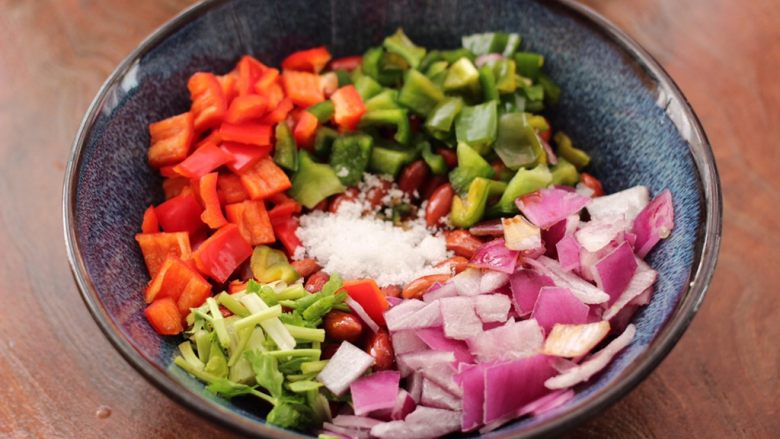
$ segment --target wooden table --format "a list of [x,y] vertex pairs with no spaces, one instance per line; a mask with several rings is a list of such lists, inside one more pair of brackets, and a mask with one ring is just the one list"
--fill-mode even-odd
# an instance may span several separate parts
[[[232,436],[168,399],[133,370],[107,342],[84,307],[67,266],[60,219],[63,172],[74,134],[93,95],[116,64],[145,36],[190,2],[186,0],[128,0],[105,2],[90,0],[0,0],[0,151],[0,394],[0,437],[162,438]],[[687,333],[659,368],[631,394],[598,417],[571,433],[571,437],[777,437],[780,433],[780,270],[780,209],[780,172],[778,146],[780,135],[780,4],[777,0],[713,1],[591,0],[591,4],[644,45],[674,77],[698,113],[710,137],[720,169],[725,201],[724,237],[718,269],[706,301]]]

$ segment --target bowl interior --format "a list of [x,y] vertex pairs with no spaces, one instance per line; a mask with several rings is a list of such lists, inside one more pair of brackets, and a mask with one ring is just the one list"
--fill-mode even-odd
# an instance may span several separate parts
[[[659,79],[614,41],[610,35],[565,6],[532,1],[491,0],[486,2],[401,0],[369,2],[334,1],[326,2],[291,1],[281,2],[240,0],[200,6],[173,23],[116,72],[86,119],[79,154],[74,160],[69,212],[77,278],[82,279],[86,299],[104,329],[133,364],[179,398],[216,413],[239,413],[229,422],[264,434],[284,435],[283,430],[262,428],[263,415],[240,401],[233,403],[211,396],[192,378],[169,368],[178,339],[158,337],[144,320],[141,290],[149,279],[134,237],[146,206],[163,200],[159,176],[146,163],[149,123],[188,110],[187,78],[198,70],[226,73],[242,54],[249,53],[275,66],[290,51],[326,44],[336,56],[359,54],[401,25],[415,42],[433,48],[459,47],[461,35],[492,30],[520,32],[524,48],[545,54],[545,69],[564,89],[561,101],[551,114],[553,127],[564,130],[593,157],[590,171],[602,180],[608,193],[642,183],[654,193],[670,187],[674,200],[676,229],[651,255],[648,261],[660,274],[653,301],[636,315],[637,340],[614,360],[605,372],[580,388],[575,400],[546,415],[509,424],[493,435],[527,433],[563,414],[579,410],[593,401],[594,396],[624,379],[625,371],[636,357],[648,357],[648,348],[680,303],[699,261],[704,233],[702,181],[689,145],[658,102]],[[196,395],[214,402],[204,404]]]

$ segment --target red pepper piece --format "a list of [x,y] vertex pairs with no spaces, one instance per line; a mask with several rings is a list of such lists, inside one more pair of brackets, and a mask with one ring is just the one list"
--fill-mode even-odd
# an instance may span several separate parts
[[316,116],[306,111],[304,111],[299,114],[299,119],[296,124],[293,133],[296,144],[300,147],[310,149],[313,145],[314,140],[319,122]]
[[234,174],[220,174],[217,182],[219,199],[222,204],[231,204],[240,202],[248,199],[248,195],[242,184],[239,176]]
[[363,61],[362,56],[348,56],[331,61],[330,70],[334,71],[339,70],[351,71],[360,66],[361,66]]
[[244,282],[237,280],[232,280],[228,285],[228,293],[233,294],[244,291],[246,290],[247,284],[249,282]]
[[245,54],[239,61],[237,67],[238,72],[237,91],[239,96],[247,95],[253,92],[253,88],[255,83],[263,72],[269,68],[257,59]]
[[225,122],[236,124],[255,119],[259,119],[268,111],[268,99],[261,95],[246,95],[236,97],[231,103],[225,116]]
[[200,217],[203,209],[192,192],[186,192],[162,203],[155,208],[159,223],[163,230],[170,233],[175,232],[183,232],[194,233],[198,231],[203,225]]
[[295,233],[299,226],[297,218],[289,216],[277,220],[273,220],[272,223],[275,236],[282,243],[287,253],[291,258],[295,253],[296,249],[301,246],[301,242]]
[[227,167],[232,171],[239,174],[249,167],[253,165],[259,160],[269,155],[271,150],[271,145],[262,146],[239,144],[241,143],[225,142],[220,148],[233,158],[227,163]]
[[322,90],[320,79],[317,74],[306,72],[285,70],[282,74],[282,81],[285,93],[296,105],[303,107],[308,107],[325,100],[324,94]]
[[193,254],[193,259],[200,272],[220,283],[224,283],[240,264],[251,256],[252,248],[242,236],[236,224],[227,224],[218,230],[205,241],[200,246]]
[[252,245],[269,244],[275,242],[276,240],[268,213],[262,200],[250,200],[244,202],[226,205],[225,209],[228,220],[232,223],[237,225],[243,237]]
[[218,174],[214,172],[205,175],[200,178],[199,183],[200,197],[205,208],[201,215],[201,220],[205,223],[212,229],[217,229],[227,224],[227,220],[222,212],[219,199],[217,192],[217,186]]
[[232,101],[238,94],[237,86],[238,80],[238,74],[235,72],[231,72],[225,75],[217,76],[218,83],[219,82],[223,92],[227,106],[229,106]]
[[361,305],[371,319],[380,325],[385,326],[384,313],[389,307],[389,303],[384,295],[376,283],[373,279],[363,279],[359,280],[351,280],[343,282],[343,289],[346,290],[350,297]]
[[244,187],[249,195],[250,199],[264,199],[270,196],[287,190],[292,186],[289,179],[283,170],[276,165],[270,157],[263,158],[240,174],[242,183]]
[[193,179],[198,178],[231,161],[234,158],[228,153],[216,146],[209,144],[197,149],[188,157],[182,162],[174,167],[174,171],[181,176]]
[[[293,215],[301,212],[302,206],[294,200],[285,196],[287,199],[279,202],[271,209],[269,211],[269,218],[273,221],[277,221],[282,220]],[[282,193],[277,195],[283,195]]]
[[166,199],[170,199],[183,193],[191,190],[190,185],[190,180],[186,178],[179,176],[178,174],[174,177],[164,179],[162,184]]
[[143,311],[148,321],[155,331],[162,335],[175,335],[183,332],[182,320],[182,316],[174,300],[170,298],[163,298],[152,303]]
[[187,233],[183,232],[169,233],[136,234],[135,239],[138,243],[141,249],[150,277],[154,278],[157,274],[166,259],[170,256],[174,256],[184,260],[189,260],[191,257],[191,250],[189,237]]
[[267,95],[271,87],[275,85],[279,88],[280,93],[281,89],[278,84],[279,70],[274,68],[269,68],[262,72],[259,76],[253,87],[254,91],[259,94]]
[[604,194],[603,186],[599,180],[590,174],[583,171],[580,175],[580,182],[585,186],[593,190],[593,196],[596,197],[603,196]]
[[283,98],[276,108],[263,117],[261,121],[263,123],[274,125],[286,119],[288,115],[294,107],[292,100],[288,98]]
[[150,165],[158,168],[166,165],[170,165],[178,163],[186,158],[194,137],[193,114],[189,112],[174,116],[149,125],[150,141],[150,147],[148,151],[148,160]]
[[194,293],[198,296],[208,295],[211,290],[211,286],[193,267],[174,256],[169,256],[164,262],[161,268],[153,279],[151,280],[146,289],[144,299],[147,304],[165,297],[170,297],[177,302],[184,293],[190,295]]
[[190,92],[192,104],[191,110],[194,118],[194,127],[196,132],[200,132],[213,127],[219,125],[225,114],[227,107],[227,103],[220,83],[216,76],[210,73],[198,72],[191,76],[188,82],[188,88]]
[[331,53],[323,46],[321,46],[305,50],[294,52],[282,61],[282,69],[304,71],[318,73],[322,70],[331,58]]
[[143,217],[141,229],[143,234],[153,233],[157,233],[160,231],[159,224],[154,207],[150,205],[145,211]]
[[349,131],[354,130],[360,120],[366,109],[360,96],[353,85],[347,85],[334,92],[331,99],[334,104],[334,114],[333,119],[342,131]]
[[220,135],[223,142],[234,142],[252,145],[263,146],[271,144],[272,129],[271,125],[256,123],[245,123],[238,125],[223,123],[220,128]]
[[195,146],[195,150],[199,149],[204,146],[210,145],[215,146],[219,146],[221,143],[221,139],[219,134],[219,130],[212,130],[208,135],[200,140]]

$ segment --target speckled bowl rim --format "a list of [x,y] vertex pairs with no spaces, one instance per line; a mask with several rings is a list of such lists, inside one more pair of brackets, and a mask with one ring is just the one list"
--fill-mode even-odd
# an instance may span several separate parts
[[[700,177],[703,200],[704,236],[697,240],[692,280],[666,323],[645,350],[615,378],[615,382],[595,392],[578,404],[575,408],[543,421],[522,432],[508,431],[499,433],[494,437],[534,437],[551,435],[572,428],[616,402],[641,382],[668,354],[687,328],[701,305],[715,270],[720,243],[722,223],[722,197],[717,169],[711,147],[701,124],[679,88],[653,57],[616,26],[588,7],[571,0],[559,0],[559,4],[586,21],[618,45],[657,81],[658,97],[664,100],[665,111],[689,146]],[[251,420],[204,398],[181,383],[165,369],[149,362],[127,341],[101,302],[82,258],[75,223],[76,187],[84,148],[108,93],[138,60],[164,40],[198,17],[230,0],[204,0],[187,8],[153,32],[119,64],[102,86],[90,106],[78,130],[67,165],[63,190],[63,219],[65,242],[70,266],[83,300],[101,330],[119,352],[137,371],[171,398],[220,424],[238,432],[259,437],[295,438],[303,435]]]

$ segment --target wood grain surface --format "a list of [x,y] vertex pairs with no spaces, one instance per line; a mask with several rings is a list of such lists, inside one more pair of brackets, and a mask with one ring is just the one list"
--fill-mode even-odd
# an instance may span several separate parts
[[[183,0],[0,0],[0,250],[0,437],[161,438],[233,437],[227,431],[195,416],[163,395],[133,370],[106,341],[82,303],[66,262],[60,211],[63,174],[72,139],[89,102],[112,69],[140,40],[190,2]],[[571,438],[780,437],[780,234],[780,172],[778,148],[780,133],[780,3],[776,0],[660,0],[592,0],[587,3],[611,19],[648,49],[676,80],[702,120],[717,157],[725,200],[724,237],[718,268],[706,301],[687,333],[657,370],[625,399],[569,434]]]

